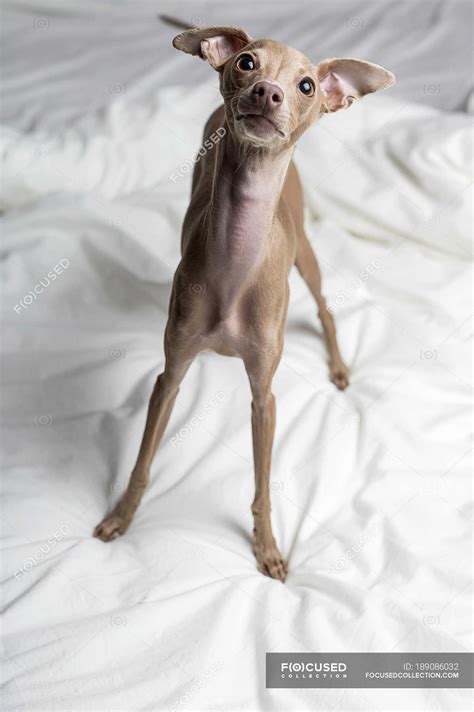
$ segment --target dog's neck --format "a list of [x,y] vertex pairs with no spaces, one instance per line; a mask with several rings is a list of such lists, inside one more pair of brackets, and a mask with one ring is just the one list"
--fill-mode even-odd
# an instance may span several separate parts
[[226,125],[226,133],[218,144],[213,180],[208,227],[207,258],[212,267],[225,277],[222,282],[229,299],[235,296],[255,274],[256,270],[261,263],[272,236],[272,230],[284,182],[293,151],[289,148],[276,154],[267,149],[240,146]]

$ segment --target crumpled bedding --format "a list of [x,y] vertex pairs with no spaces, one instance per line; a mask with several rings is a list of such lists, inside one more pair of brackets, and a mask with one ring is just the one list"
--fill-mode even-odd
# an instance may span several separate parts
[[251,547],[253,481],[249,389],[241,362],[206,352],[197,357],[185,379],[153,467],[150,486],[128,534],[108,545],[91,537],[94,527],[123,491],[138,448],[152,385],[163,364],[163,339],[172,275],[179,259],[179,230],[189,195],[191,166],[205,119],[219,100],[215,78],[195,86],[149,86],[146,91],[113,95],[105,108],[63,125],[5,123],[2,129],[4,164],[0,203],[3,210],[3,451],[2,562],[4,665],[3,709],[19,712],[81,710],[467,710],[469,690],[296,690],[265,690],[265,652],[403,651],[462,652],[471,649],[472,550],[471,411],[471,285],[472,129],[469,115],[386,95],[370,97],[341,115],[324,117],[303,139],[294,153],[307,198],[307,230],[321,266],[326,297],[337,323],[341,351],[352,372],[351,386],[341,394],[328,380],[326,354],[313,300],[295,270],[290,277],[291,299],[283,358],[274,380],[277,420],[271,484],[273,529],[291,569],[285,586],[258,574]]

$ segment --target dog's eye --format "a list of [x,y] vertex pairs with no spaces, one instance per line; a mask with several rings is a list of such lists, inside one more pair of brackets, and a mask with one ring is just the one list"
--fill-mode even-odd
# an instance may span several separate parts
[[301,92],[307,96],[312,96],[315,90],[315,86],[313,80],[308,77],[304,77],[299,83],[298,87]]
[[245,71],[252,71],[255,67],[255,63],[253,57],[249,54],[242,54],[238,59],[236,65],[240,70]]

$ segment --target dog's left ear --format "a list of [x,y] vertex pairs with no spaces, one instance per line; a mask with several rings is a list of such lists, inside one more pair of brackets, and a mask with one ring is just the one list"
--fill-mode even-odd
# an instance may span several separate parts
[[323,106],[330,112],[349,107],[353,102],[366,94],[383,90],[393,85],[396,80],[392,73],[379,65],[360,60],[340,58],[326,60],[317,65],[316,70],[320,86],[323,91]]
[[173,40],[173,46],[180,50],[200,57],[207,60],[215,69],[219,70],[230,57],[252,41],[252,38],[242,29],[233,27],[229,27],[211,26],[211,27],[191,29],[187,30],[176,36]]

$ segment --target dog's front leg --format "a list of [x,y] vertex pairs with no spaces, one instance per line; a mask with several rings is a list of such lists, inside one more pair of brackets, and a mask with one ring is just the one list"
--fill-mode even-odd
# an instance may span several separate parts
[[252,426],[255,480],[255,495],[252,507],[254,522],[254,553],[256,557],[259,571],[268,576],[284,581],[288,571],[288,567],[278,548],[273,535],[270,514],[271,509],[269,487],[272,449],[275,427],[275,399],[271,391],[271,384],[273,375],[280,358],[280,352],[276,359],[269,356],[245,362],[252,393]]
[[302,229],[298,235],[296,259],[296,266],[309,288],[318,305],[318,312],[323,328],[325,340],[329,355],[330,378],[339,390],[344,390],[349,384],[349,369],[344,362],[340,354],[333,317],[328,308],[321,289],[321,275],[318,263],[310,243]]
[[193,359],[180,359],[174,355],[167,358],[165,369],[156,382],[150,399],[145,428],[137,460],[126,491],[111,513],[96,527],[93,535],[105,541],[111,541],[125,532],[129,526],[139,505],[149,480],[150,466],[167,424],[178,392],[180,383]]

